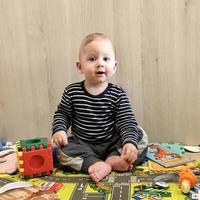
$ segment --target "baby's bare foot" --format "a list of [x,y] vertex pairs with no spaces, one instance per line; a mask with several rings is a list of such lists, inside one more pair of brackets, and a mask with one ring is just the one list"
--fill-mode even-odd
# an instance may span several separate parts
[[130,163],[126,158],[125,156],[112,156],[106,159],[106,164],[107,162],[110,166],[111,164],[112,170],[116,171],[120,171],[122,172],[127,171],[132,168],[132,164],[130,164]]
[[93,165],[89,167],[88,172],[92,180],[97,183],[109,174],[110,174],[111,170],[111,166],[108,164],[102,161],[103,162],[99,161],[101,162],[97,162],[93,164]]

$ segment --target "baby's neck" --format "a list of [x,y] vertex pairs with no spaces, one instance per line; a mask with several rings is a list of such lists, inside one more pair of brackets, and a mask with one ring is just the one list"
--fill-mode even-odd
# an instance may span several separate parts
[[108,83],[109,82],[101,83],[103,84],[92,85],[88,84],[85,80],[84,82],[84,86],[88,93],[90,93],[92,95],[98,95],[105,91],[106,87],[107,89]]

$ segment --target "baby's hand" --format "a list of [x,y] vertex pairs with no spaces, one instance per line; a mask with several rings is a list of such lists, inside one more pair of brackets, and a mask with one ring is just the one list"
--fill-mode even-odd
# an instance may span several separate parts
[[57,132],[53,134],[52,140],[55,145],[60,148],[61,147],[68,145],[68,141],[66,132],[61,130],[62,131],[57,131]]
[[125,156],[130,163],[134,163],[137,159],[138,150],[137,149],[133,144],[129,143],[128,143],[124,145],[122,151],[122,156]]

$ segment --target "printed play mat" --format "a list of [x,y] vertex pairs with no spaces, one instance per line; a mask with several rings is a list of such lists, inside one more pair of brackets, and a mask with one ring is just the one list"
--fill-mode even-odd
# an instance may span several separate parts
[[[192,199],[182,193],[178,181],[178,175],[181,169],[181,166],[177,166],[166,168],[151,160],[147,160],[141,165],[129,172],[123,173],[119,173],[113,172],[99,183],[95,184],[87,174],[80,174],[55,168],[52,174],[48,176],[33,178],[26,181],[33,186],[15,189],[14,189],[1,193],[1,189],[7,184],[21,181],[18,174],[11,175],[5,174],[0,174],[0,200],[52,200],[56,199],[65,200],[142,200],[183,200]],[[199,161],[185,163],[188,167],[197,172],[200,172]],[[155,187],[154,180],[164,180],[168,187]],[[200,191],[199,194],[197,193],[194,199],[200,200]],[[197,185],[200,189],[199,175],[197,175]],[[161,152],[167,152],[159,149],[158,154],[160,159]],[[153,146],[155,150],[155,146]],[[177,151],[175,152],[181,153]],[[155,151],[153,151],[154,155]]]
[[[113,173],[111,174],[98,184],[94,184],[91,180],[88,175],[80,174],[74,174],[62,171],[63,170],[56,170],[52,175],[43,177],[30,179],[29,182],[35,186],[31,187],[11,190],[4,193],[0,195],[0,200],[28,199],[41,200],[50,199],[73,200],[99,200],[97,199],[106,200],[129,200],[134,199],[138,200],[142,199],[155,200],[161,199],[172,200],[182,200],[189,199],[187,196],[183,195],[178,185],[178,183],[174,182],[169,183],[169,187],[165,189],[153,188],[152,183],[153,179],[159,174],[150,174],[147,167],[143,166],[137,168],[134,172],[122,173]],[[15,181],[19,181],[18,175],[0,175],[0,187],[7,183]],[[174,174],[174,178],[176,181],[176,173],[172,173],[172,177]]]

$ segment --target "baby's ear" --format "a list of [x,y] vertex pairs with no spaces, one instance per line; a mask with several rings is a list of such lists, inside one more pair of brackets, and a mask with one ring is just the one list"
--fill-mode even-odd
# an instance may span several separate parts
[[82,73],[82,70],[80,61],[79,60],[76,62],[76,66],[79,73]]

